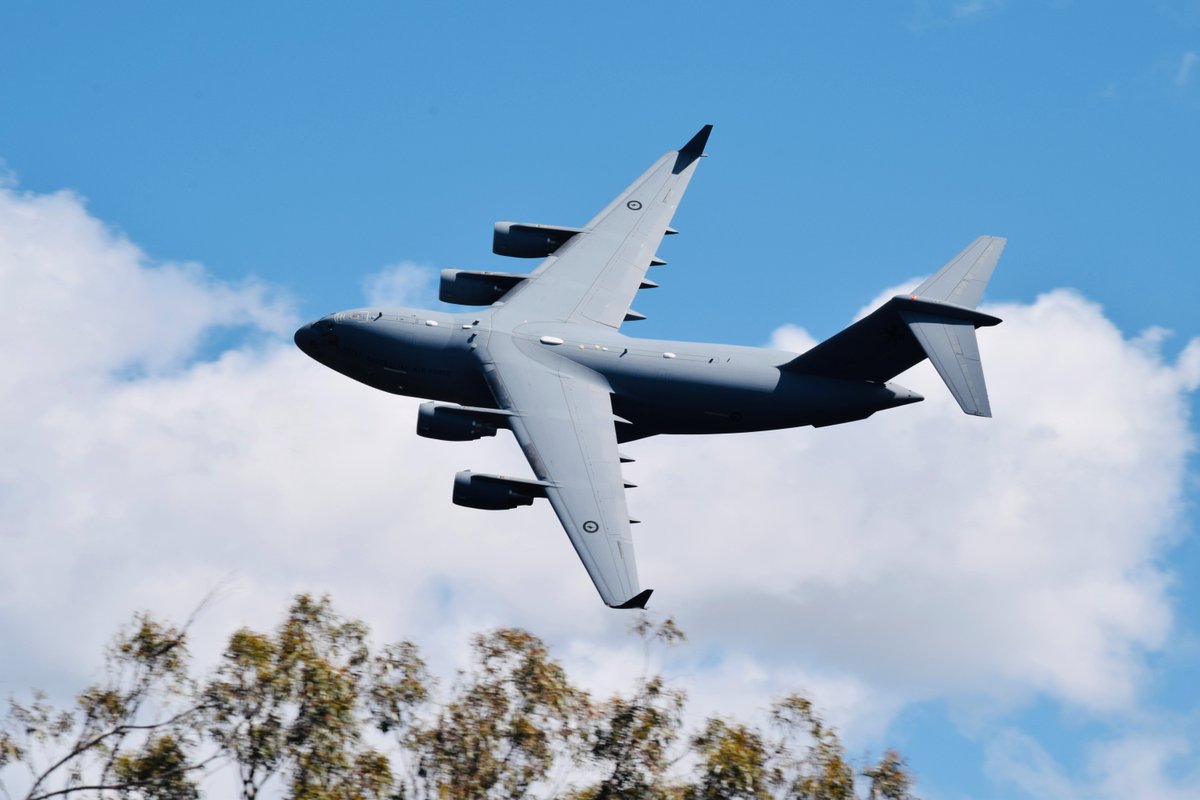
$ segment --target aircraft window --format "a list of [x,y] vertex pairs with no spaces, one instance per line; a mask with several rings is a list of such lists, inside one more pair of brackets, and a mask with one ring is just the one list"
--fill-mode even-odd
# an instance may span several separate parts
[[675,353],[671,352],[664,352],[662,355],[663,358],[668,359],[673,359],[677,357]]
[[429,327],[436,327],[440,324],[435,320],[427,319],[424,324]]

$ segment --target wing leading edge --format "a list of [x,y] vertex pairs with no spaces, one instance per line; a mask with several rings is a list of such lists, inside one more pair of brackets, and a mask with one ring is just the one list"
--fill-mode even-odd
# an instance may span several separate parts
[[[605,603],[614,608],[644,608],[652,590],[640,589],[618,452],[610,388],[601,376],[566,359],[547,360],[522,351],[520,339],[492,335],[483,369],[498,405],[512,413],[508,423],[577,553]],[[707,124],[680,149],[666,153],[544,262],[495,309],[493,322],[497,329],[511,328],[528,321],[573,323],[617,328],[627,317],[634,294],[644,285],[646,270],[659,261],[655,255],[702,154],[713,126]]]
[[642,282],[694,172],[713,127],[707,124],[678,151],[669,151],[603,209],[576,235],[531,273],[531,278],[506,300],[511,308],[537,311],[540,319],[560,321],[591,322],[617,329],[625,319],[633,299]]

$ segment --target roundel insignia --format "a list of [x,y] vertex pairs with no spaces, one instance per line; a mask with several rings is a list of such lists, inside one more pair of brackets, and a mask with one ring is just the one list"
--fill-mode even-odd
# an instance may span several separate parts
[[642,203],[637,200],[631,200],[626,203],[628,209],[636,211],[642,209]]
[[590,520],[583,522],[582,528],[585,532],[592,533],[596,533],[599,529],[599,525],[595,521]]

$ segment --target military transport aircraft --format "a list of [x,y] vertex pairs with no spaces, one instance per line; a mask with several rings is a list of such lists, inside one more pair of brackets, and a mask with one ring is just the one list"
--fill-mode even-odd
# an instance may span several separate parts
[[642,590],[637,573],[621,463],[632,460],[618,450],[619,443],[659,434],[710,434],[840,424],[924,398],[888,380],[928,357],[966,414],[991,416],[974,330],[1001,322],[975,309],[1006,240],[981,236],[910,294],[891,299],[868,316],[802,354],[738,346],[630,338],[619,331],[623,323],[645,318],[630,307],[637,291],[658,285],[645,276],[649,267],[666,263],[655,254],[664,236],[677,232],[668,226],[701,157],[712,127],[708,124],[679,150],[666,153],[582,228],[499,221],[494,228],[493,252],[504,256],[545,259],[529,274],[443,269],[439,297],[443,302],[484,308],[455,313],[403,308],[363,308],[330,314],[297,330],[294,341],[307,355],[342,374],[387,392],[433,399],[418,409],[417,434],[437,439],[464,442],[511,429],[532,468],[534,479],[460,471],[454,478],[453,503],[481,509],[508,509],[548,499],[604,602],[614,608],[644,608],[652,590]]

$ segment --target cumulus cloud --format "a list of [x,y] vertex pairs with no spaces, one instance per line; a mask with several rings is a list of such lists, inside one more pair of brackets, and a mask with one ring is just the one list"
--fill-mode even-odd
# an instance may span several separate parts
[[647,489],[631,501],[634,515],[679,533],[657,533],[642,549],[643,574],[670,574],[681,623],[782,667],[800,664],[859,677],[872,686],[902,691],[906,697],[1038,692],[1091,709],[1118,709],[1134,703],[1142,676],[1142,653],[1162,647],[1171,628],[1169,581],[1158,560],[1178,532],[1185,459],[1191,447],[1185,397],[1196,381],[1195,342],[1175,364],[1163,360],[1151,339],[1125,340],[1097,306],[1072,291],[1054,291],[1028,305],[989,306],[1006,324],[979,332],[996,418],[990,422],[963,416],[926,363],[897,379],[926,395],[928,401],[853,425],[747,436],[650,441],[631,452],[646,464],[634,481]]
[[[218,282],[198,266],[156,263],[93,217],[73,193],[37,195],[0,188],[0,286],[16,336],[0,380],[0,500],[5,558],[0,559],[0,637],[8,686],[78,687],[107,637],[134,608],[151,608],[180,618],[211,588],[233,575],[198,631],[202,651],[238,624],[271,625],[293,591],[330,591],[346,612],[369,619],[381,637],[412,637],[443,667],[462,655],[469,633],[493,624],[521,624],[547,637],[590,687],[607,694],[640,668],[640,655],[623,634],[628,618],[603,608],[548,507],[489,514],[450,505],[451,477],[462,468],[523,476],[529,471],[510,436],[459,445],[415,437],[416,404],[356,384],[304,358],[289,342],[295,315],[263,285]],[[642,579],[656,590],[654,610],[676,616],[693,641],[673,661],[701,707],[745,713],[785,691],[808,687],[853,736],[873,738],[899,709],[920,700],[984,698],[1002,708],[1036,695],[1086,711],[1121,712],[1136,703],[1148,654],[1164,647],[1173,625],[1163,556],[1180,532],[1185,460],[1192,445],[1186,402],[1200,380],[1200,342],[1191,342],[1175,361],[1161,355],[1162,332],[1128,340],[1085,296],[1059,289],[1028,303],[989,306],[1006,324],[980,333],[996,419],[965,418],[926,364],[898,378],[930,399],[853,425],[728,437],[660,438],[630,444],[632,493]],[[368,301],[379,304],[429,287],[424,269],[402,264],[367,282]],[[209,332],[237,325],[248,335],[212,358],[197,358]],[[775,346],[803,349],[813,341],[803,329],[787,325],[776,333]]]
[[1017,792],[1017,797],[1038,798],[1055,798],[1059,800],[1184,800],[1200,796],[1200,772],[1179,767],[1195,757],[1193,749],[1184,737],[1131,734],[1092,745],[1087,750],[1084,774],[1073,777],[1035,740],[1020,732],[1007,730],[986,747],[985,768],[995,781]]
[[437,272],[430,267],[406,261],[387,266],[380,270],[367,276],[363,282],[363,290],[368,306],[406,306],[420,302],[430,303],[436,295],[436,286]]

